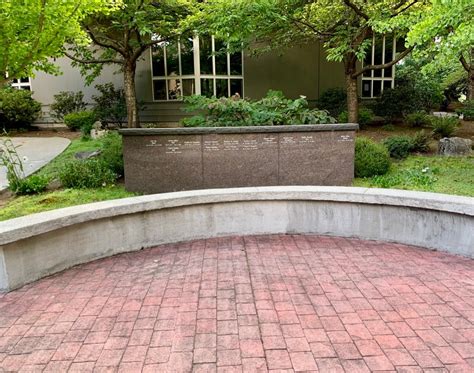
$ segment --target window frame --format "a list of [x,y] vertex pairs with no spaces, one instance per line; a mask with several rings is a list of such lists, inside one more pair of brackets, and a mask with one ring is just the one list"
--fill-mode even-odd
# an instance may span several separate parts
[[[362,74],[361,78],[360,91],[360,95],[361,99],[369,100],[374,99],[378,97],[383,93],[384,89],[384,82],[390,82],[390,88],[394,88],[395,86],[396,63],[389,68],[392,69],[392,73],[390,77],[385,77],[385,69],[381,69],[381,76],[379,77],[374,76],[375,70],[370,70],[370,76],[365,76]],[[374,64],[375,60],[376,36],[382,37],[382,64],[386,63],[385,59],[386,55],[386,35],[376,35],[374,34],[372,39],[371,58],[370,63]],[[392,51],[392,61],[396,58],[397,50],[397,38],[393,34]],[[363,96],[363,87],[364,81],[369,82],[370,86],[370,96]],[[380,94],[376,96],[374,94],[374,81],[381,81],[381,87]],[[363,68],[365,65],[363,61],[362,66]]]
[[21,79],[27,79],[25,78],[13,79],[11,83],[10,84],[11,87],[15,89],[25,89],[31,92],[32,90],[31,78],[30,77],[26,77],[28,78],[28,82],[21,82]]
[[[181,88],[182,94],[183,80],[194,79],[194,95],[202,95],[201,83],[201,79],[209,79],[213,80],[213,93],[216,94],[217,88],[217,80],[227,80],[227,97],[231,97],[231,80],[241,80],[242,84],[242,97],[244,97],[244,54],[241,50],[241,60],[242,70],[240,75],[231,75],[231,54],[226,52],[227,66],[227,75],[216,74],[215,38],[211,35],[212,61],[212,74],[201,74],[200,48],[199,37],[195,36],[193,39],[193,51],[194,75],[182,75],[181,43],[178,39],[178,53],[179,75],[175,76],[169,76],[167,69],[167,51],[166,44],[163,48],[164,68],[165,76],[153,76],[153,48],[150,48],[150,73],[152,80],[151,88],[152,102],[183,102],[183,95],[176,99],[169,99],[168,81],[173,80],[178,80]],[[154,84],[155,81],[165,81],[166,87],[166,99],[155,99]]]

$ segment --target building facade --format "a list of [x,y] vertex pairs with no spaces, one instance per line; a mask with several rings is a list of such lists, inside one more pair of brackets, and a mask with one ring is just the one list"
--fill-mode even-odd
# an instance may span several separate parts
[[[344,87],[344,71],[341,63],[327,61],[323,47],[318,43],[296,46],[283,50],[254,56],[247,52],[231,53],[218,53],[222,46],[212,37],[201,37],[173,43],[162,44],[146,52],[138,62],[136,76],[137,99],[143,105],[140,115],[141,122],[177,123],[185,114],[182,110],[182,97],[194,94],[222,97],[228,97],[237,93],[242,97],[258,99],[264,96],[268,90],[281,90],[288,98],[296,98],[303,94],[313,106],[323,91],[335,87]],[[39,72],[32,78],[26,78],[13,82],[13,87],[33,90],[33,97],[43,104],[43,115],[39,122],[51,122],[49,107],[54,100],[54,96],[62,91],[83,92],[86,102],[91,103],[93,95],[98,94],[95,85],[112,82],[117,88],[122,86],[122,75],[116,66],[105,66],[101,75],[88,87],[78,69],[72,66],[70,59],[62,58],[56,61],[62,72],[58,77]],[[373,98],[394,84],[395,67],[368,73],[361,78],[360,91],[361,97]],[[365,63],[384,63],[394,58],[397,48],[393,38],[384,37],[374,41],[371,53],[367,55]]]

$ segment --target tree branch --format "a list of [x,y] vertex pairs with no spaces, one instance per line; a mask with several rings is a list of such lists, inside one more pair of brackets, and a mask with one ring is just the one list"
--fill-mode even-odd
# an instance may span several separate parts
[[385,69],[391,67],[397,63],[409,54],[414,48],[413,46],[406,49],[401,53],[392,61],[384,64],[378,65],[367,65],[364,67],[359,71],[353,74],[352,73],[352,78],[356,78],[364,73],[368,71]]
[[349,7],[358,15],[366,20],[369,20],[369,18],[367,14],[366,14],[354,4],[349,0],[344,0],[344,3]]
[[88,26],[85,27],[88,34],[91,39],[95,44],[104,48],[109,48],[115,50],[115,51],[123,56],[124,55],[124,51],[112,43],[109,43],[109,44],[98,40],[97,36],[96,36]]
[[459,60],[460,60],[461,63],[464,69],[468,72],[470,71],[470,66],[467,61],[463,55],[461,55]]
[[400,10],[392,14],[390,17],[393,18],[404,12],[409,9],[409,8],[419,2],[417,1],[419,0],[415,0]]
[[63,51],[63,54],[70,59],[76,62],[86,64],[103,64],[112,63],[119,64],[123,64],[124,60],[114,59],[94,59],[86,60],[78,58],[72,55],[65,51]]

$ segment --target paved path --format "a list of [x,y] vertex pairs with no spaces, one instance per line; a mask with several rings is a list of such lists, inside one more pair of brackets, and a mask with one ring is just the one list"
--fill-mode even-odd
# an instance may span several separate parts
[[101,260],[74,268],[0,297],[0,367],[7,371],[30,370],[97,372],[105,371],[146,372],[248,372],[281,371],[362,372],[383,370],[406,372],[437,371],[474,372],[474,260],[401,245],[315,236],[264,236],[214,239],[163,246]]
[[[26,176],[30,175],[38,170],[64,151],[70,143],[70,140],[60,137],[43,138],[21,137],[12,138],[13,145],[18,146],[17,151],[21,158],[26,157],[27,160],[24,163],[24,169]],[[6,189],[8,185],[5,167],[0,167],[0,190]]]

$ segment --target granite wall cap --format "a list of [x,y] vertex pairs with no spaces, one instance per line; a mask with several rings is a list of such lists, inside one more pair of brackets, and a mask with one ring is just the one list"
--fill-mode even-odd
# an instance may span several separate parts
[[190,127],[168,128],[142,128],[120,129],[119,132],[125,136],[142,136],[165,135],[188,135],[211,134],[225,134],[248,133],[277,133],[300,132],[331,131],[354,131],[359,129],[359,124],[346,123],[344,124],[330,124],[286,125],[264,126],[250,126],[228,127]]
[[281,200],[306,201],[325,201],[360,204],[396,206],[429,210],[459,214],[474,217],[474,198],[423,192],[418,192],[388,189],[345,187],[285,186],[277,187],[257,187],[245,188],[213,189],[167,193],[126,198],[83,205],[48,211],[0,222],[0,245],[6,244],[84,222],[137,213],[169,208],[206,204],[253,201],[277,201]]

